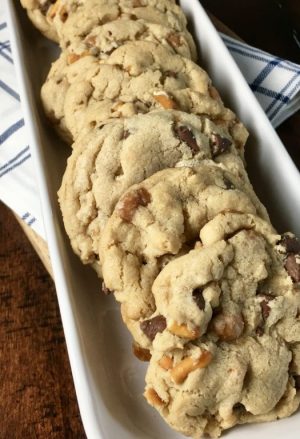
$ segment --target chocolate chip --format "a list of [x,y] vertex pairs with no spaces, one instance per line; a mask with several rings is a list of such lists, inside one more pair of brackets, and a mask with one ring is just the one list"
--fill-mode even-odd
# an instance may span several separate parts
[[298,390],[300,390],[300,376],[298,375],[294,375],[296,376],[293,376],[295,383],[295,388]]
[[[286,270],[291,278],[292,278],[293,282],[300,282],[300,256],[297,257],[295,254],[289,254],[287,258],[284,265]],[[297,264],[297,258],[299,262]]]
[[134,191],[127,193],[120,201],[117,206],[117,210],[120,216],[124,221],[129,222],[131,221],[137,208],[140,206],[146,206],[151,201],[151,197],[149,193],[145,188],[142,187]]
[[164,316],[160,315],[157,316],[152,318],[153,319],[146,320],[140,323],[140,327],[141,329],[148,338],[152,341],[153,341],[157,333],[160,333],[164,331],[167,325],[166,324],[166,320]]
[[286,253],[300,254],[300,242],[295,236],[291,236],[287,234],[281,236],[283,237],[279,243],[280,244],[285,248]]
[[193,298],[197,305],[200,310],[204,310],[205,308],[205,302],[202,292],[203,294],[203,288],[196,288],[192,293]]
[[194,153],[198,153],[200,149],[196,141],[195,137],[193,133],[188,127],[184,126],[175,126],[174,129],[175,132],[177,137],[183,142],[187,144],[192,151]]
[[102,294],[103,292],[105,295],[109,295],[109,294],[113,293],[113,291],[107,288],[104,282],[103,280],[101,287]]
[[227,190],[231,190],[235,189],[235,185],[226,177],[223,178],[223,179],[225,186]]
[[210,143],[211,152],[213,157],[215,157],[223,153],[228,151],[232,143],[229,139],[225,138],[222,137],[218,134],[213,133],[211,136]]

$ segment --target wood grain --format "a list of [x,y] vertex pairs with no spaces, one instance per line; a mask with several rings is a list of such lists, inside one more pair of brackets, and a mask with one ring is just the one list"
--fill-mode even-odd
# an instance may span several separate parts
[[57,439],[62,438],[86,438],[81,422],[69,364],[54,284],[11,212],[0,202],[0,367],[0,439],[37,438]]

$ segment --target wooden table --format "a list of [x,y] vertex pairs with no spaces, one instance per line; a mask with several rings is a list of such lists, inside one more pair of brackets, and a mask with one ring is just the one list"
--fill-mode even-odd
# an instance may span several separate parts
[[[78,439],[86,437],[81,422],[72,379],[54,285],[51,278],[45,269],[13,215],[4,205],[0,203],[0,384],[0,439],[37,438],[57,439],[62,438]],[[274,2],[253,0],[204,0],[203,4],[217,17],[248,42],[283,57],[300,63],[300,52],[288,34],[282,27],[278,28],[278,24],[283,18],[273,6]],[[278,131],[294,160],[300,168],[300,112],[280,127]]]

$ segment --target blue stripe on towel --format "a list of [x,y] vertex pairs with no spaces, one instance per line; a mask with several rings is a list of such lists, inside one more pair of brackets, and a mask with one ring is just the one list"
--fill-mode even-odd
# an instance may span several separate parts
[[0,168],[0,172],[9,166],[18,159],[25,153],[29,150],[29,146],[27,146],[15,156],[3,165]]
[[17,100],[20,101],[20,97],[19,94],[15,92],[15,91],[2,81],[0,79],[0,88],[1,88]]
[[24,119],[21,119],[12,125],[1,134],[0,135],[0,145],[1,145],[12,135],[19,129],[24,126]]
[[14,163],[11,167],[7,168],[2,172],[0,172],[0,178],[4,176],[6,174],[10,172],[14,169],[18,167],[24,163],[27,160],[31,157],[31,155],[30,153],[23,158],[23,159],[18,162]]

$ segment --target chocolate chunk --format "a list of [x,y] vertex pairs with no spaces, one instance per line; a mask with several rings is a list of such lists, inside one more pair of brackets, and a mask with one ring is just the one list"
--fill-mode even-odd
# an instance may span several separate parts
[[225,138],[222,137],[218,134],[213,133],[211,136],[210,143],[211,152],[213,157],[215,157],[223,153],[228,151],[232,143],[229,139]]
[[152,341],[153,341],[157,333],[160,333],[164,331],[166,327],[166,320],[164,316],[160,315],[157,316],[152,318],[153,319],[146,320],[140,323],[140,325],[141,329],[148,338]]
[[266,321],[270,313],[271,309],[266,300],[264,300],[260,303],[262,314],[263,320]]
[[235,189],[235,185],[226,177],[223,178],[225,186],[227,190],[231,190]]
[[130,222],[132,219],[136,210],[140,206],[146,206],[151,201],[151,197],[149,193],[145,188],[142,187],[134,191],[127,193],[120,201],[117,206],[117,211],[119,212],[119,216],[125,221]]
[[105,281],[102,281],[101,290],[103,294],[108,295],[112,293],[113,293],[113,291],[107,288],[104,282]]
[[[292,278],[293,282],[300,282],[300,256],[297,257],[295,254],[289,254],[287,258],[284,265],[286,270],[291,278]],[[297,261],[298,258],[298,263]]]
[[300,254],[300,242],[295,236],[291,236],[287,234],[286,235],[282,235],[282,238],[280,242],[278,243],[280,244],[285,248],[286,252],[287,253]]
[[197,143],[194,135],[190,129],[188,127],[184,126],[173,127],[177,137],[183,142],[187,144],[192,151],[194,153],[198,153],[200,149]]
[[193,298],[197,305],[200,310],[204,310],[205,308],[205,302],[202,292],[203,294],[203,288],[196,288],[192,293]]
[[295,383],[295,388],[298,390],[300,390],[300,376],[298,375],[294,375],[296,376],[293,376]]
[[268,304],[270,301],[274,300],[274,296],[273,296],[270,294],[265,293],[263,294],[259,294],[263,299],[260,303],[261,310],[263,319],[265,322],[270,314],[271,308]]

